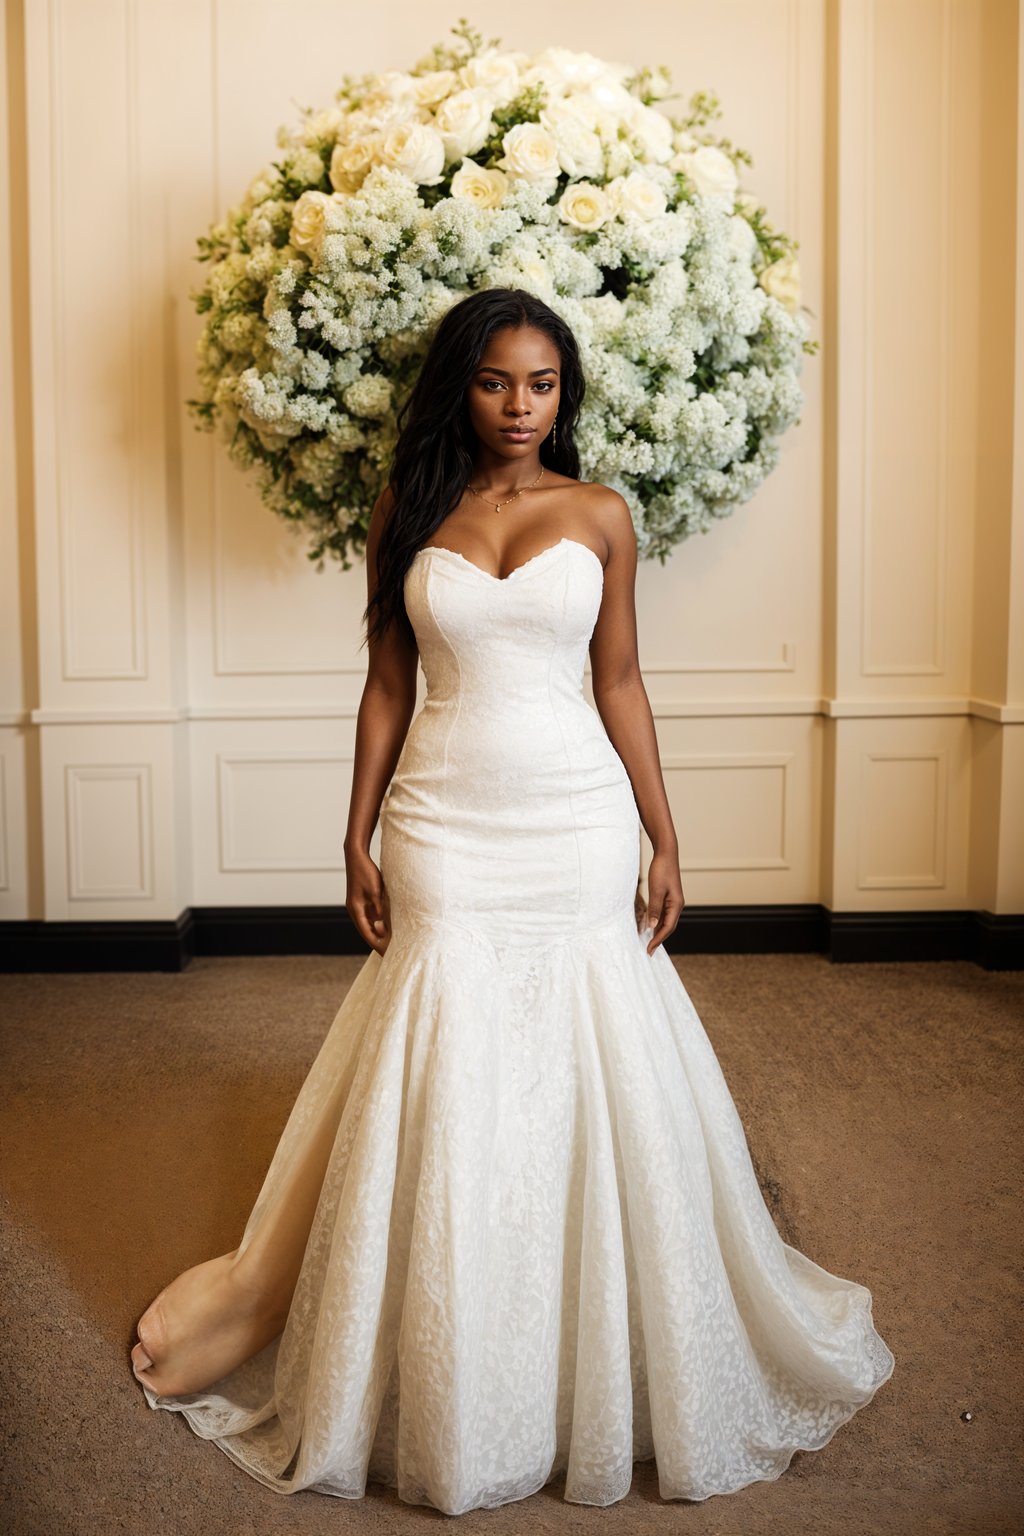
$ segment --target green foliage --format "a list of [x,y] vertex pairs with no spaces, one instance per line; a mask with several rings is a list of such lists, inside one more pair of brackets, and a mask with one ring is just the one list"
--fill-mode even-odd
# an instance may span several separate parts
[[[653,105],[660,102],[679,98],[677,93],[670,92],[667,87],[671,85],[671,72],[668,66],[660,65],[654,70],[645,65],[638,69],[636,73],[622,80],[624,87],[643,101],[645,105]],[[656,78],[664,82],[664,88],[655,88],[654,83]]]
[[542,85],[538,84],[526,89],[505,106],[494,110],[491,117],[496,126],[494,132],[477,155],[472,157],[487,168],[493,168],[504,155],[503,137],[513,127],[526,122],[536,121],[547,100],[546,91]]
[[497,49],[501,43],[501,38],[492,38],[485,41],[481,32],[472,26],[466,17],[461,17],[456,25],[449,29],[454,36],[461,40],[462,46],[435,44],[432,50],[410,72],[417,75],[448,70],[457,70],[471,58],[490,49]]

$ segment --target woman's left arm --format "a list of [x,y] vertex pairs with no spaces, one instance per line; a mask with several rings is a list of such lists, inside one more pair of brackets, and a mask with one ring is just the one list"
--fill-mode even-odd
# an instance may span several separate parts
[[619,494],[603,486],[597,517],[608,546],[601,610],[589,645],[595,705],[610,739],[629,776],[642,823],[654,849],[648,877],[647,925],[655,928],[646,950],[649,955],[674,930],[685,902],[682,891],[677,840],[662,774],[655,726],[638,659],[635,602],[637,551],[635,532],[627,504]]

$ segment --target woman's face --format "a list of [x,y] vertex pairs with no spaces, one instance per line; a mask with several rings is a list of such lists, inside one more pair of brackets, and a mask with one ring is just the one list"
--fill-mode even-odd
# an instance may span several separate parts
[[492,334],[467,392],[470,420],[482,446],[501,458],[513,460],[538,456],[540,444],[554,425],[560,397],[560,357],[556,346],[545,333],[529,326],[505,327]]

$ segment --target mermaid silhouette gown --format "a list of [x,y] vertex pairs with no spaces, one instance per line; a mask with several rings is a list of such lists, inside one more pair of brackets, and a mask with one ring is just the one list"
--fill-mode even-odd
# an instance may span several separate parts
[[203,1392],[163,1398],[142,1382],[150,1407],[172,1410],[273,1490],[362,1497],[368,1480],[391,1485],[402,1500],[454,1514],[524,1498],[564,1472],[566,1500],[608,1506],[629,1491],[634,1461],[655,1457],[661,1497],[696,1501],[781,1475],[795,1451],[821,1448],[891,1375],[895,1359],[873,1326],[870,1291],[828,1272],[781,1239],[760,1193],[741,1123],[709,1039],[664,947],[649,956],[634,914],[641,827],[628,774],[582,689],[584,663],[603,592],[603,565],[588,545],[565,537],[500,580],[450,549],[420,548],[404,586],[429,691],[410,728],[381,811],[380,865],[390,894],[392,937],[384,955],[371,951],[340,1007],[294,1104],[240,1242],[274,1242],[275,1223],[304,1189],[315,1211],[284,1332]]

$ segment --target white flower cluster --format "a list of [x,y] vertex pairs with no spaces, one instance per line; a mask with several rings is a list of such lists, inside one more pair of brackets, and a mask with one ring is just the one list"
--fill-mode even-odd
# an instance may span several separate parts
[[776,463],[779,437],[801,411],[799,371],[806,344],[794,242],[772,230],[754,201],[740,191],[736,162],[744,157],[706,132],[706,109],[678,122],[659,111],[660,77],[554,47],[534,56],[497,50],[464,33],[461,51],[440,49],[410,72],[392,71],[345,85],[334,107],[307,115],[299,129],[278,132],[283,159],[260,172],[237,207],[199,243],[210,274],[195,300],[207,319],[200,342],[201,399],[190,402],[203,426],[223,425],[234,459],[257,468],[267,504],[315,536],[310,559],[358,551],[395,444],[395,414],[411,387],[433,329],[447,310],[470,291],[498,286],[528,289],[567,320],[579,342],[588,390],[577,432],[582,476],[616,487],[630,504],[642,557],[660,556],[749,497]]

